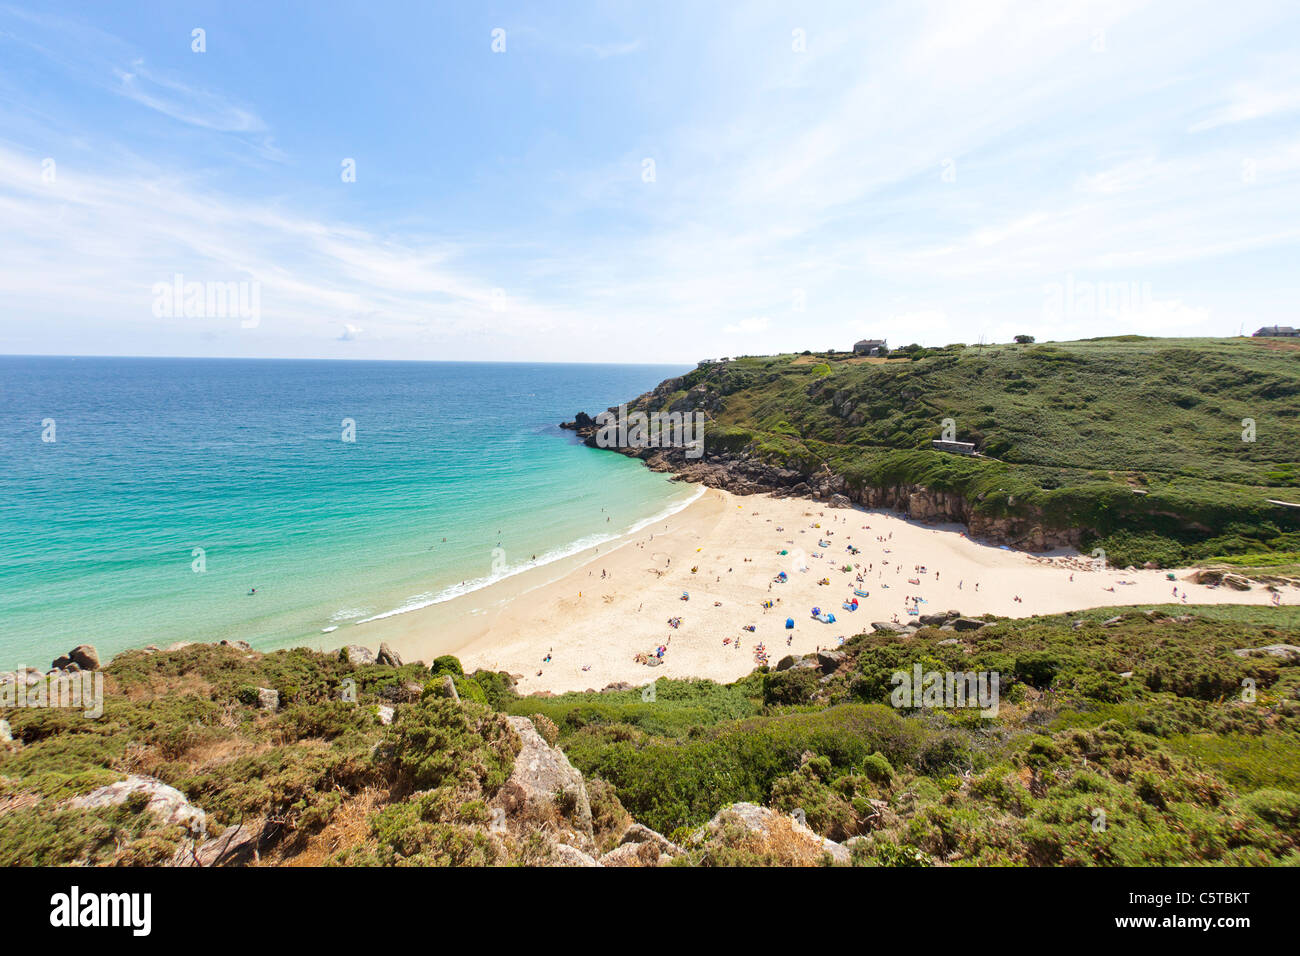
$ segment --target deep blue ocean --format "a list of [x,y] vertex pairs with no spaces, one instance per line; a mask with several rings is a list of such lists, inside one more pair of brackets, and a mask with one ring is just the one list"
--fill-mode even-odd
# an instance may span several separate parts
[[684,503],[693,490],[620,455],[585,448],[556,423],[632,398],[685,368],[664,366],[31,357],[0,357],[0,667],[39,666],[78,643],[94,643],[105,659],[123,648],[185,640],[244,639],[263,649],[319,638],[329,629],[435,602],[592,545]]

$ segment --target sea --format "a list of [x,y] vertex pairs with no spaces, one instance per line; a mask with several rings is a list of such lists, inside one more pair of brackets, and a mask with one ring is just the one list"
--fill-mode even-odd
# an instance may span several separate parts
[[687,369],[680,366],[0,356],[0,670],[25,665],[47,668],[52,658],[81,643],[94,644],[104,660],[123,649],[185,641],[245,640],[260,650],[344,642],[349,625],[438,604],[523,571],[562,560],[683,508],[698,492],[619,454],[587,448],[557,423],[618,404]]

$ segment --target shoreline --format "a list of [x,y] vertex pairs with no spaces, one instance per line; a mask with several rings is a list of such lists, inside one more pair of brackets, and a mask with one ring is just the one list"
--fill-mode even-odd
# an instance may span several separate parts
[[[554,567],[586,553],[596,554],[599,548],[636,532],[685,509],[704,493],[701,487],[696,494],[681,502],[676,502],[653,516],[640,520],[624,532],[592,535],[544,553],[541,559],[535,558],[527,563],[505,571],[497,576],[467,579],[460,584],[447,587],[433,597],[418,603],[408,603],[390,610],[377,612],[361,619],[342,622],[347,625],[363,625],[420,611],[464,597],[468,597],[521,575]],[[335,632],[341,624],[321,633]]]
[[[788,653],[803,654],[834,647],[878,621],[909,622],[908,605],[924,614],[955,609],[968,616],[1020,617],[1137,604],[1269,604],[1269,591],[1259,586],[1243,592],[1186,581],[1196,569],[1152,570],[1092,569],[1077,551],[1026,552],[972,539],[959,524],[925,524],[884,511],[832,507],[815,499],[744,495],[704,487],[680,509],[564,559],[525,570],[437,604],[347,627],[313,645],[327,650],[358,643],[373,649],[384,641],[405,660],[429,662],[445,653],[459,657],[467,672],[481,667],[516,674],[520,694],[596,690],[612,684],[644,685],[662,677],[733,681],[761,664],[760,644],[772,664]],[[837,615],[834,624],[819,623],[808,613],[813,605]],[[1300,603],[1300,588],[1282,588],[1283,604]],[[859,611],[841,609],[857,588],[870,596],[858,596]],[[667,647],[657,665],[637,662],[656,659],[658,647]],[[862,565],[848,574],[840,570],[847,564]],[[772,581],[784,569],[787,584]]]

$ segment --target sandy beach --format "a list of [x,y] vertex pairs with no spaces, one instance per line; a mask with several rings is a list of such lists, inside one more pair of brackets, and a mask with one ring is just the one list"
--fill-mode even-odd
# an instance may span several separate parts
[[[924,525],[890,513],[831,508],[810,499],[739,496],[711,488],[685,509],[657,523],[556,564],[532,570],[445,603],[350,628],[334,635],[338,643],[389,644],[405,658],[429,661],[441,654],[457,654],[467,671],[480,667],[521,675],[520,692],[600,689],[613,682],[643,685],[661,677],[735,680],[763,661],[834,646],[878,621],[909,622],[918,614],[955,609],[967,615],[993,614],[1020,617],[1113,605],[1165,603],[1269,605],[1272,595],[1261,586],[1245,592],[1190,583],[1187,571],[1154,571],[1094,570],[1088,558],[1072,553],[1030,554],[969,539],[960,525]],[[812,618],[813,606],[836,616],[833,624]],[[1281,594],[1284,605],[1300,600],[1296,588]],[[857,597],[857,611],[842,607]]]

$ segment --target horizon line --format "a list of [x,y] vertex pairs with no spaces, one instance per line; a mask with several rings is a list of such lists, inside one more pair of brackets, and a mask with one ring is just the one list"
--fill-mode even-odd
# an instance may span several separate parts
[[531,365],[675,366],[684,365],[698,366],[700,360],[689,362],[604,362],[582,361],[538,361],[470,359],[414,359],[392,358],[326,357],[233,356],[151,355],[83,354],[49,353],[14,353],[0,352],[0,359],[18,358],[164,360],[302,362],[361,362],[423,364],[508,364]]

